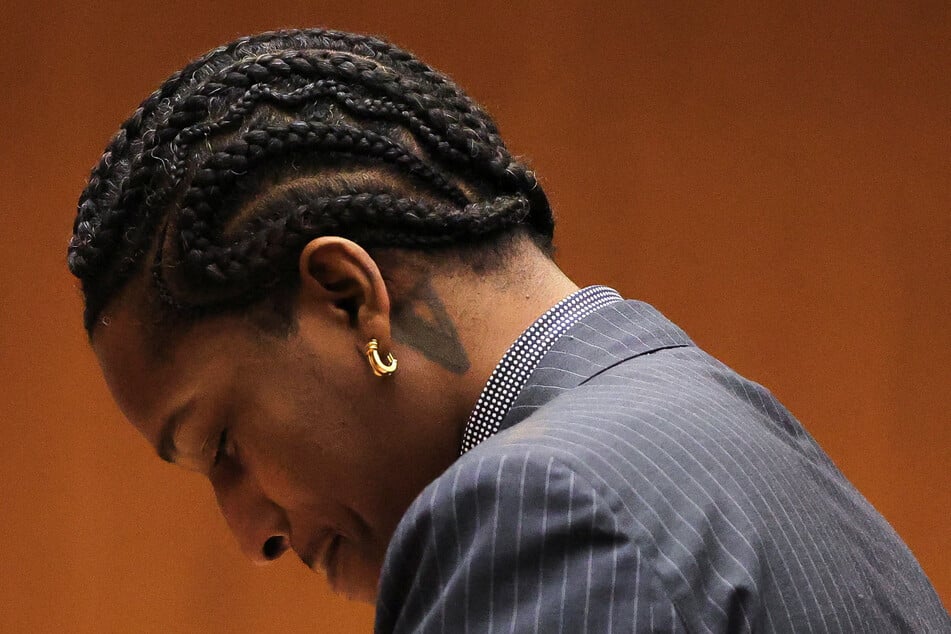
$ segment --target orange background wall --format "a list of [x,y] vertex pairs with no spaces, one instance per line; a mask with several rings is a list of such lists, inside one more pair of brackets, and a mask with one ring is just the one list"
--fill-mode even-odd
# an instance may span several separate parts
[[209,485],[159,462],[111,403],[81,329],[79,298],[63,261],[78,194],[109,136],[147,93],[191,57],[238,35],[282,26],[319,25],[384,34],[450,74],[495,114],[509,145],[537,168],[559,214],[560,263],[578,283],[604,282],[657,305],[713,354],[775,391],[915,551],[947,605],[951,603],[950,422],[947,400],[951,382],[951,235],[949,173],[951,150],[951,11],[945,2],[850,3],[850,9],[793,2],[736,2],[728,8],[694,8],[695,3],[470,2],[109,1],[66,4],[8,0],[2,11],[0,79],[0,417],[0,630],[106,632],[342,632],[368,630],[372,611],[329,596],[323,582],[289,557],[267,570],[246,564],[217,513]]

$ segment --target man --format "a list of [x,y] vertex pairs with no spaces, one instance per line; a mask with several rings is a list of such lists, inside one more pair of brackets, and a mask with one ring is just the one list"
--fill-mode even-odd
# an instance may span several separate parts
[[86,327],[110,388],[122,410],[164,459],[207,475],[231,529],[250,558],[266,563],[290,548],[310,567],[325,569],[335,589],[377,604],[378,632],[839,631],[951,631],[948,615],[910,552],[794,419],[767,391],[715,361],[654,309],[602,287],[579,289],[551,262],[552,214],[532,173],[509,154],[489,116],[451,82],[405,52],[374,38],[310,29],[263,34],[222,45],[171,77],[124,123],[93,171],[80,202],[69,252],[69,268],[83,282]]

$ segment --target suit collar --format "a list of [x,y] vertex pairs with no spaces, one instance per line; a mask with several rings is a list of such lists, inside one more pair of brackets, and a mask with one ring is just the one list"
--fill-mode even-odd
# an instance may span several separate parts
[[577,387],[603,371],[626,360],[666,348],[694,345],[688,336],[655,308],[644,302],[629,300],[609,305],[589,315],[575,324],[559,338],[538,364],[501,423],[500,431],[515,425],[562,392]]
[[498,432],[504,417],[537,365],[552,346],[576,323],[596,311],[610,304],[624,302],[623,298],[613,289],[602,286],[590,286],[576,291],[553,306],[527,328],[507,350],[489,378],[471,413],[463,432],[460,454],[464,454],[483,441]]

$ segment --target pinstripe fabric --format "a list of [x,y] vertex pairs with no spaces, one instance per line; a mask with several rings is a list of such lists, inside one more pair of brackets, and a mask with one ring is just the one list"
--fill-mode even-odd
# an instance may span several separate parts
[[735,631],[828,632],[951,632],[951,620],[913,556],[882,517],[853,488],[804,429],[764,388],[743,378],[693,345],[686,335],[649,305],[631,301],[604,307],[573,326],[542,359],[504,419],[500,431],[464,455],[413,502],[392,538],[380,579],[376,632],[731,632]]

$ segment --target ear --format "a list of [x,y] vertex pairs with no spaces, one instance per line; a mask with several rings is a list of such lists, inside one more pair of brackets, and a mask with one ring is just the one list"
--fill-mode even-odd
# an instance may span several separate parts
[[376,263],[362,247],[347,239],[335,236],[324,236],[311,241],[303,248],[299,262],[300,285],[299,298],[299,311],[317,311],[343,328],[352,330],[360,348],[371,338],[377,338],[383,350],[391,350],[390,299],[383,277]]

